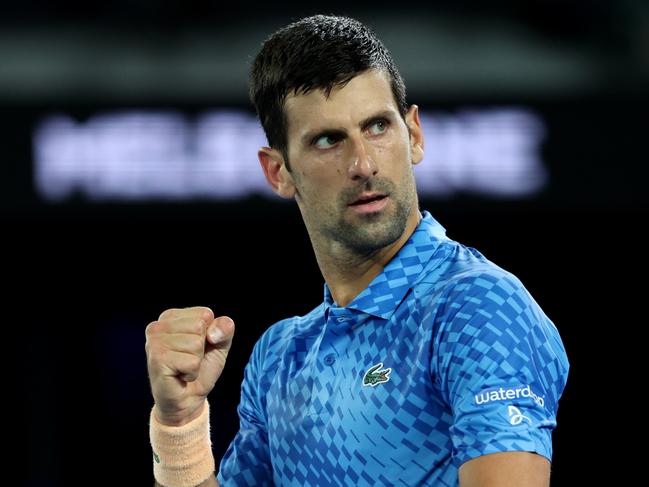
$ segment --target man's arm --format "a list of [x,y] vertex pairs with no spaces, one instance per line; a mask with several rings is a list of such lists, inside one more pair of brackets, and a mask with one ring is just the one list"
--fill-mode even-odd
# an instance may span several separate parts
[[[196,487],[220,487],[220,485],[216,479],[215,475],[209,475],[211,476],[199,485]],[[160,485],[156,480],[154,483],[154,487],[165,487]]]
[[550,483],[550,462],[544,457],[535,453],[518,451],[514,452],[509,451],[484,455],[468,461],[461,465],[459,472],[460,487],[548,487]]

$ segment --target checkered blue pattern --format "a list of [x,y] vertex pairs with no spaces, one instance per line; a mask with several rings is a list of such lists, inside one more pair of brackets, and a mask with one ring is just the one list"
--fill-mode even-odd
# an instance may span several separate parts
[[[473,248],[466,247],[446,237],[444,228],[426,211],[414,234],[374,281],[347,307],[336,306],[326,285],[324,302],[305,316],[281,320],[265,332],[256,345],[245,371],[239,408],[240,428],[221,462],[217,479],[222,486],[370,486],[458,486],[458,467],[466,461],[487,453],[506,451],[531,451],[552,459],[551,433],[556,424],[558,402],[566,383],[570,363],[556,328],[516,277],[497,266]],[[363,385],[368,370],[379,364],[375,377],[383,376],[373,384]]]

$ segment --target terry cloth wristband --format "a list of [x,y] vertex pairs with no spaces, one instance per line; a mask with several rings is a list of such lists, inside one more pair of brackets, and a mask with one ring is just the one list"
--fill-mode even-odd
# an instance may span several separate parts
[[209,402],[205,398],[205,406],[200,416],[184,425],[176,427],[162,424],[156,418],[154,413],[155,404],[150,413],[150,438],[154,460],[153,464],[155,480],[164,487],[195,487],[207,479],[215,471],[215,463],[211,447],[209,416]]

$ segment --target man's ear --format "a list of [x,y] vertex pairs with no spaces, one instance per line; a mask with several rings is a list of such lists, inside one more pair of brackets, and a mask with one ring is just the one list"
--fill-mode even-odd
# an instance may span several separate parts
[[293,198],[296,192],[292,176],[287,169],[283,155],[276,149],[268,147],[261,147],[258,152],[258,157],[266,178],[269,184],[275,193],[284,198]]
[[418,105],[412,105],[405,116],[405,120],[410,132],[410,141],[412,153],[412,159],[414,165],[422,161],[424,156],[424,139],[418,112]]

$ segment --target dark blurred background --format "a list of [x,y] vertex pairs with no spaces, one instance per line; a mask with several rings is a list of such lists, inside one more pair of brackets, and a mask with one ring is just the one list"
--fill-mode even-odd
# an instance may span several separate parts
[[417,169],[422,209],[428,209],[452,238],[477,249],[518,276],[560,330],[572,366],[554,434],[553,486],[634,484],[634,456],[625,434],[639,428],[636,395],[641,394],[641,307],[647,273],[641,237],[647,221],[647,121],[649,74],[649,3],[641,1],[535,0],[434,0],[396,4],[330,1],[324,6],[246,2],[120,0],[107,2],[23,0],[0,5],[0,138],[3,150],[0,183],[6,344],[5,419],[10,425],[10,485],[28,486],[153,485],[148,423],[152,401],[146,372],[145,326],[167,308],[203,305],[235,319],[238,329],[226,370],[210,396],[214,453],[217,463],[237,429],[236,409],[243,370],[256,339],[277,319],[309,311],[322,300],[322,280],[297,208],[265,192],[254,149],[264,143],[247,98],[247,72],[259,45],[272,31],[307,14],[332,13],[354,16],[370,25],[391,51],[406,81],[409,102],[419,104],[427,134],[426,159]]

